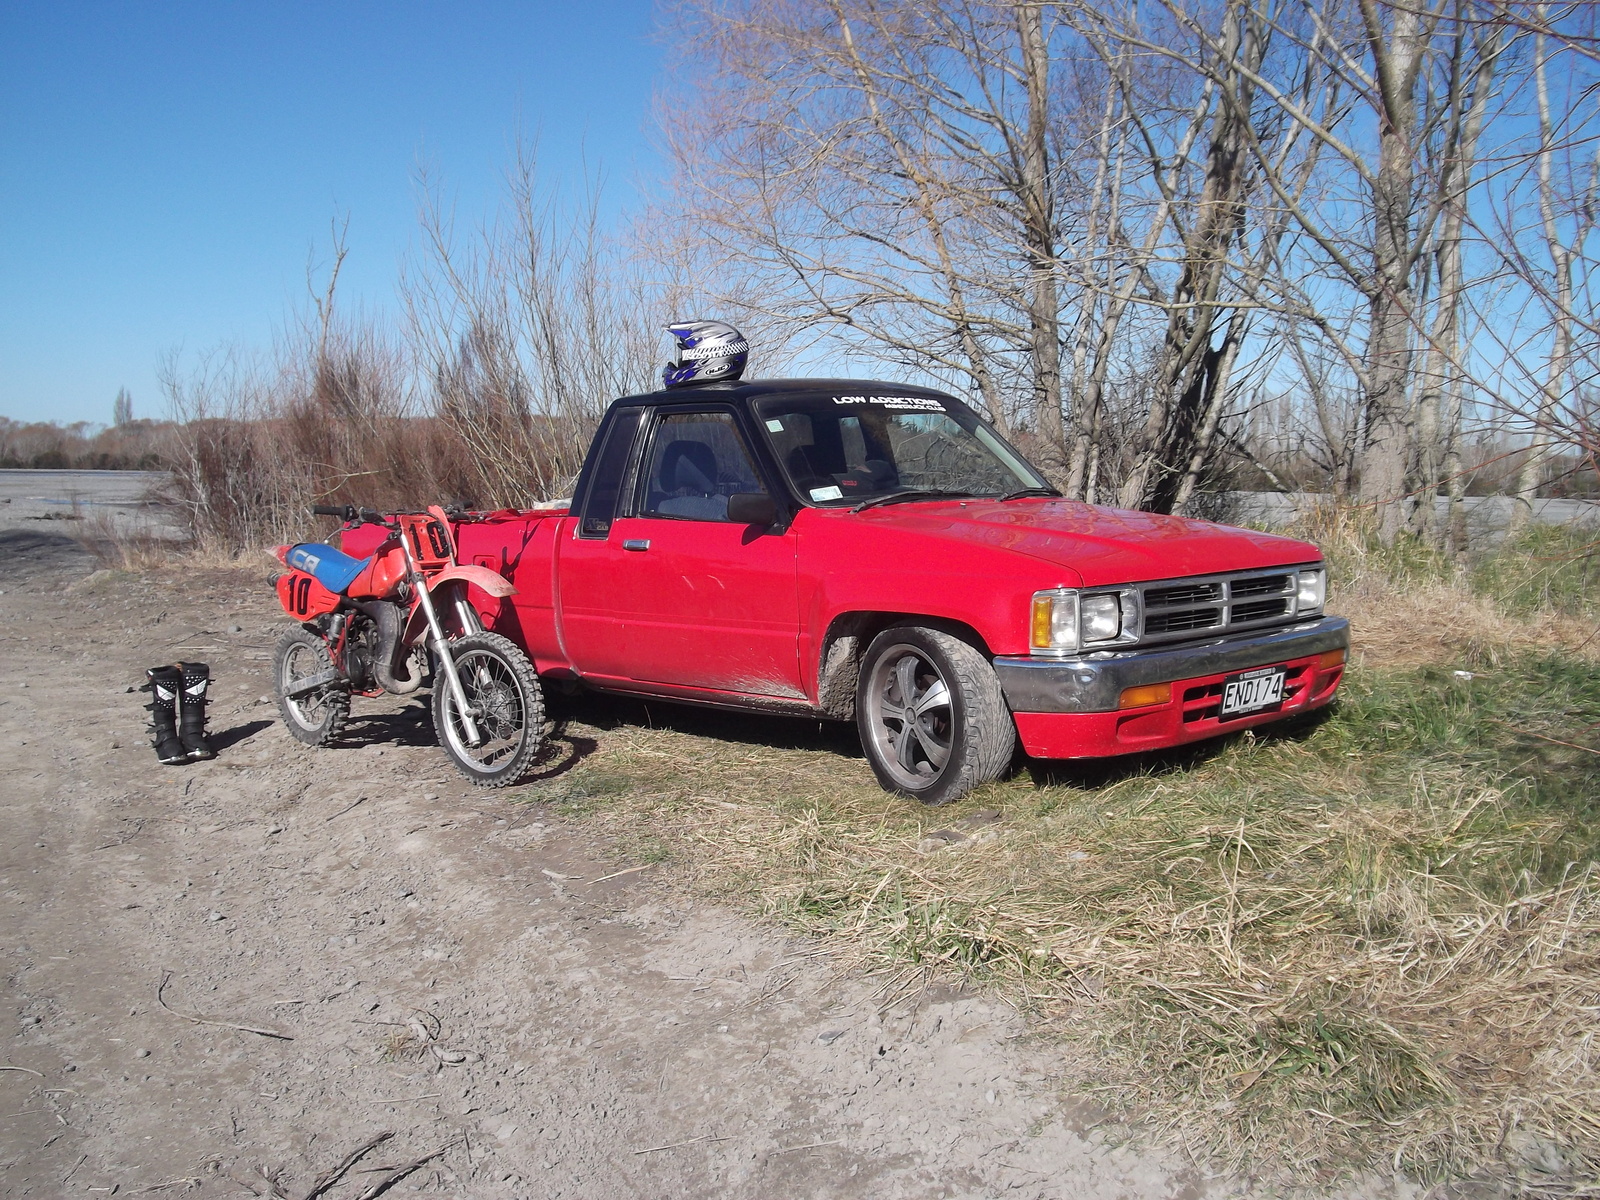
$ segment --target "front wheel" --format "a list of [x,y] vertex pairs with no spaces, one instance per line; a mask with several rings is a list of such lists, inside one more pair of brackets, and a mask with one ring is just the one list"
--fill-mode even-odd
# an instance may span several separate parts
[[857,688],[856,711],[863,749],[881,786],[934,805],[953,802],[981,783],[998,778],[1010,763],[1015,745],[1015,727],[990,662],[972,646],[944,632],[914,625],[886,629],[872,641],[864,658]]
[[474,633],[448,643],[478,736],[476,745],[468,737],[454,692],[442,667],[436,667],[433,679],[433,719],[440,743],[458,770],[475,785],[496,788],[520,782],[542,748],[544,712],[541,689],[533,666],[518,647],[502,635]]

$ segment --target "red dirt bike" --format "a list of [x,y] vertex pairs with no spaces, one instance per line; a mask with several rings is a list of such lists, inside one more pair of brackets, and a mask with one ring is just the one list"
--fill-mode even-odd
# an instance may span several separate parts
[[343,518],[346,531],[373,524],[389,531],[371,555],[359,559],[323,542],[276,547],[276,556],[289,570],[271,580],[283,609],[299,623],[283,635],[274,654],[274,684],[279,710],[291,734],[308,745],[324,746],[340,734],[349,715],[351,696],[409,695],[431,681],[433,722],[440,744],[460,772],[477,786],[502,787],[520,781],[543,746],[543,699],[536,672],[524,653],[507,638],[486,631],[468,593],[469,585],[499,600],[517,591],[505,578],[483,566],[457,564],[451,520],[469,519],[434,506],[423,512],[385,514],[349,506],[316,506],[312,513]]

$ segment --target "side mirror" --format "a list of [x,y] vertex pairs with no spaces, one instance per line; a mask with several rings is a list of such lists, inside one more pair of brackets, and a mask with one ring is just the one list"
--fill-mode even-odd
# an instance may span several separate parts
[[778,520],[777,507],[771,496],[764,492],[736,493],[729,496],[727,510],[729,520],[735,523],[768,527]]

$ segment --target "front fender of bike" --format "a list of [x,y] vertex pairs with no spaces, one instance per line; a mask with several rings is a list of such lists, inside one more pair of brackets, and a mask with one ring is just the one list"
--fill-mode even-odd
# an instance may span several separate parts
[[429,594],[437,594],[444,585],[459,580],[473,585],[498,600],[514,594],[519,590],[501,575],[486,567],[475,565],[454,565],[444,569],[429,580]]
[[[497,600],[516,594],[517,588],[499,574],[485,567],[474,565],[456,565],[445,568],[430,578],[428,584],[429,595],[435,600],[435,608],[439,607],[438,600],[449,586],[455,584],[471,584]],[[420,604],[415,604],[410,612],[404,636],[404,644],[408,646],[427,637],[426,617]]]

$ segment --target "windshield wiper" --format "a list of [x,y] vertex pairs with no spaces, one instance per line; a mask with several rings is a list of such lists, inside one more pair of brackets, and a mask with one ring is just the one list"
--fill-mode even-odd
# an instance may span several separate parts
[[887,504],[907,501],[929,499],[972,498],[975,494],[969,491],[937,489],[904,489],[867,499],[855,505],[850,511],[859,512],[871,507]]
[[1043,486],[1037,486],[1015,490],[998,496],[996,500],[1003,502],[1019,498],[1030,497],[1045,497],[1060,498],[1062,493],[1053,487]]

